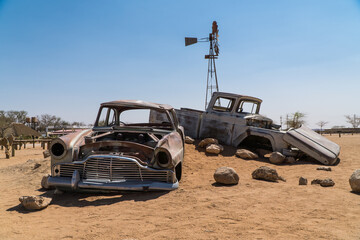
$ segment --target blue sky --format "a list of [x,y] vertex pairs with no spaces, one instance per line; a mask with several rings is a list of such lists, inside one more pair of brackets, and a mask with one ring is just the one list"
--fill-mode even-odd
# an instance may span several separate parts
[[211,30],[212,21],[216,20],[219,26],[220,54],[217,66],[220,90],[263,98],[261,113],[279,122],[280,117],[298,110],[307,114],[307,124],[313,128],[321,120],[329,121],[328,127],[335,125],[348,125],[345,121],[344,114],[360,114],[360,0],[312,0],[276,1],[259,0],[249,1],[100,1],[84,0],[80,1],[68,0],[59,1],[37,0],[0,0],[0,110],[27,110],[31,116],[47,113],[59,116],[66,120],[93,123],[100,102],[123,99],[136,99],[169,104],[177,108],[182,107],[203,109],[206,86],[207,62],[203,57],[208,51],[208,43],[200,43],[185,48],[184,36],[206,37]]

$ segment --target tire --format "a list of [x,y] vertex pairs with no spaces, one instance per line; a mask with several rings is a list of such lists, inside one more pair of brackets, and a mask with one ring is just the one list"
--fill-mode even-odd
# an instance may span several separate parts
[[180,182],[182,175],[182,162],[180,162],[175,168],[176,177],[178,181],[179,182]]

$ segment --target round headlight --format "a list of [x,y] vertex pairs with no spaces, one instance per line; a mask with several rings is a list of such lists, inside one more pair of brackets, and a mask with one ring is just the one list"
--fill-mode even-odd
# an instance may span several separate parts
[[170,162],[170,161],[169,157],[167,153],[163,151],[159,151],[156,156],[157,162],[160,167],[168,167],[168,166]]
[[50,153],[55,159],[59,159],[63,158],[66,154],[66,150],[67,151],[65,143],[60,139],[57,139],[53,140],[50,146]]

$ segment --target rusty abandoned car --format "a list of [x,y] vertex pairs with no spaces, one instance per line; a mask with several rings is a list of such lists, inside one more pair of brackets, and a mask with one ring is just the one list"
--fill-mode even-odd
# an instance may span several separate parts
[[178,188],[179,182],[181,178],[184,153],[184,137],[183,128],[179,124],[174,110],[171,106],[140,101],[113,101],[101,104],[95,125],[92,129],[85,130],[55,139],[50,145],[51,163],[51,175],[48,179],[48,184],[59,189],[84,190],[171,190]]
[[180,125],[184,127],[186,135],[196,139],[209,138],[207,137],[216,138],[222,143],[236,147],[243,146],[254,149],[261,148],[279,152],[287,156],[311,158],[316,160],[325,165],[333,165],[339,162],[339,158],[340,148],[337,144],[318,134],[304,125],[295,129],[293,128],[286,131],[280,130],[280,125],[274,124],[272,120],[259,114],[262,100],[254,97],[222,92],[214,92],[207,108],[205,112],[191,109],[183,108],[176,111]]

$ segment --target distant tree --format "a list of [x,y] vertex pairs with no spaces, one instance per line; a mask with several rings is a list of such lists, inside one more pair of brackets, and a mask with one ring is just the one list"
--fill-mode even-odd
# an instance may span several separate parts
[[305,121],[304,119],[306,115],[307,114],[303,113],[296,111],[298,112],[292,113],[289,117],[289,115],[286,116],[286,120],[287,128],[299,128],[303,123],[304,125]]
[[22,124],[26,123],[26,118],[28,114],[28,112],[24,111],[17,111],[16,114],[16,121],[19,123],[24,123]]
[[316,124],[319,126],[320,126],[320,133],[322,133],[323,129],[324,126],[328,124],[328,122],[326,121],[320,121]]
[[346,120],[347,119],[346,121],[350,124],[351,124],[353,128],[358,128],[360,124],[360,117],[359,117],[354,114],[353,116],[347,115],[345,115]]

